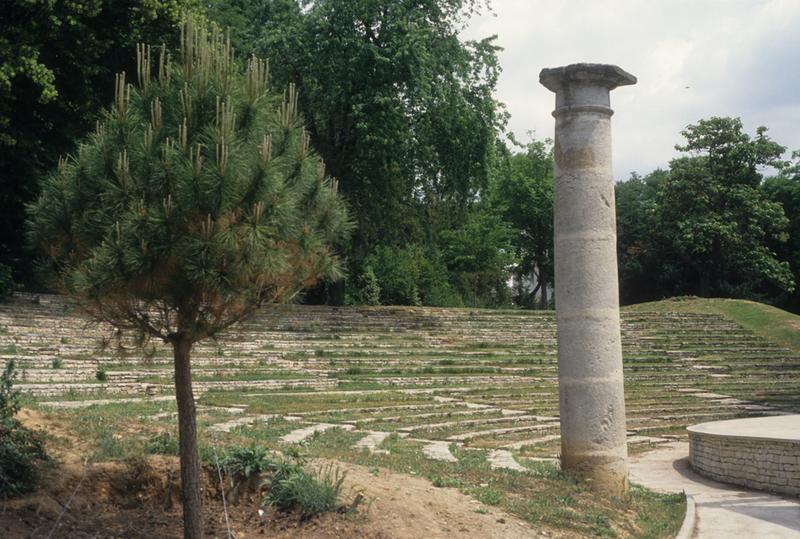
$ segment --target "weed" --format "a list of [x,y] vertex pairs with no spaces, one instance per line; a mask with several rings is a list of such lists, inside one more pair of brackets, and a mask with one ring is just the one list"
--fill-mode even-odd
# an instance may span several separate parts
[[145,448],[146,452],[150,454],[177,455],[178,453],[179,445],[178,438],[169,432],[162,432],[150,438],[147,442]]
[[120,437],[110,430],[105,430],[100,433],[99,439],[97,440],[98,448],[93,456],[93,460],[101,461],[104,460],[121,459],[129,456],[129,452],[127,447],[120,443]]
[[95,375],[96,379],[101,382],[106,382],[108,378],[107,370],[103,367],[98,367],[98,368]]
[[0,420],[4,421],[13,419],[20,408],[19,400],[20,396],[20,392],[13,387],[17,377],[15,361],[10,359],[6,364],[0,379]]
[[263,473],[269,469],[275,468],[275,464],[269,456],[268,451],[263,445],[252,444],[246,447],[239,447],[228,450],[219,463],[230,483],[230,489],[229,493],[232,503],[237,504],[242,493],[246,494],[257,490]]
[[437,476],[432,479],[432,483],[434,487],[441,488],[460,488],[464,486],[464,482],[459,479],[450,477]]
[[495,506],[500,505],[504,498],[503,493],[493,488],[486,486],[488,487],[482,487],[475,489],[474,494],[477,499],[486,505]]
[[60,339],[60,343],[65,345],[68,344],[69,344],[69,339],[66,337],[61,337]]
[[15,364],[11,359],[6,365],[0,378],[0,496],[6,496],[15,495],[29,491],[33,488],[38,477],[37,465],[41,462],[48,460],[41,437],[35,432],[23,426],[21,422],[14,417],[20,408],[20,396],[19,391],[13,388],[16,379]]
[[56,357],[52,359],[51,365],[52,369],[59,369],[61,368],[63,363],[61,358],[57,357]]
[[229,476],[232,486],[237,482],[248,481],[264,472],[274,465],[273,461],[269,457],[268,450],[262,445],[253,444],[246,447],[238,447],[228,450],[222,459],[220,463],[227,476]]
[[331,465],[312,472],[305,470],[301,463],[284,461],[278,465],[275,476],[269,482],[269,491],[265,499],[265,504],[273,506],[283,512],[298,511],[302,518],[306,519],[323,513],[336,511],[340,508],[339,500],[342,491],[345,475]]
[[617,535],[612,527],[611,527],[608,515],[601,513],[590,512],[584,515],[582,518],[591,528],[594,536],[599,537],[616,537]]

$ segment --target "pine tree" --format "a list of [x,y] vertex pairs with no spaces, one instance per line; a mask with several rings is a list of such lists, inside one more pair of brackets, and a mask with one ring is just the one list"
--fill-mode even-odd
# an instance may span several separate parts
[[116,77],[114,102],[93,134],[79,144],[76,154],[60,161],[56,172],[43,182],[41,198],[29,207],[29,240],[45,250],[60,289],[71,295],[92,318],[143,337],[160,339],[173,346],[180,439],[180,455],[185,537],[202,537],[202,523],[195,409],[191,380],[190,356],[194,342],[211,337],[253,313],[260,305],[287,301],[322,278],[338,278],[339,260],[331,246],[346,237],[351,227],[335,181],[326,177],[323,161],[310,150],[308,135],[297,112],[298,94],[292,85],[281,96],[268,89],[268,64],[253,57],[243,71],[235,61],[229,39],[189,22],[183,28],[179,58],[175,62],[164,47],[154,51],[144,44],[137,48],[138,86],[129,84],[124,73]]

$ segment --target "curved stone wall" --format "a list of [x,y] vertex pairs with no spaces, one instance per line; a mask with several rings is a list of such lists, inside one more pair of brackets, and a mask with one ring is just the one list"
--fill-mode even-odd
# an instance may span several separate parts
[[761,490],[800,496],[800,415],[786,415],[713,422],[695,425],[688,428],[690,443],[690,464],[697,473],[715,480]]

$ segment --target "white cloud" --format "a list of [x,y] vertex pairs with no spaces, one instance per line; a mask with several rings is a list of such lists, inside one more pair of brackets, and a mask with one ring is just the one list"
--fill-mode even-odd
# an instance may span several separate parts
[[553,136],[553,95],[538,83],[539,69],[586,61],[616,64],[640,78],[637,86],[620,88],[612,92],[612,105],[617,112],[614,118],[614,156],[615,176],[622,180],[633,170],[643,173],[664,165],[675,155],[674,144],[681,142],[680,131],[689,124],[714,115],[741,116],[750,134],[760,125],[767,125],[773,138],[791,149],[800,149],[800,31],[800,0],[493,0],[493,13],[474,18],[464,37],[477,38],[497,34],[502,72],[496,97],[506,104],[511,115],[509,127],[520,139],[533,129],[538,137]]

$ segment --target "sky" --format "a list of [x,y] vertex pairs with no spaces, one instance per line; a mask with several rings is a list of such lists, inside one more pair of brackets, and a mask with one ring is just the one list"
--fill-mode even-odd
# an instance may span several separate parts
[[497,35],[502,69],[495,97],[505,104],[510,115],[508,127],[521,142],[529,140],[527,133],[532,130],[537,138],[552,138],[554,95],[537,82],[540,68],[587,62],[615,64],[638,77],[638,84],[612,90],[614,174],[616,180],[626,179],[633,170],[643,175],[659,167],[665,168],[676,154],[675,145],[683,142],[680,131],[703,118],[714,116],[740,116],[748,133],[754,135],[757,126],[767,126],[769,137],[792,150],[800,150],[800,0],[492,0],[492,11],[473,18],[462,36],[468,40]]

